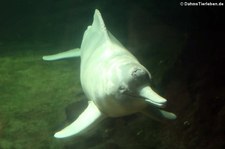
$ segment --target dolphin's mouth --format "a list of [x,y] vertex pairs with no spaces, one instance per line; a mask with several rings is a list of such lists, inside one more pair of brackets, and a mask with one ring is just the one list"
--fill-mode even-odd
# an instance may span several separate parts
[[142,91],[140,95],[130,92],[128,92],[124,93],[124,95],[137,99],[144,99],[142,100],[152,105],[153,106],[161,108],[165,107],[166,103],[166,99],[164,99],[164,98],[160,96],[152,90],[150,90],[148,89],[143,91],[143,88]]
[[153,105],[157,107],[158,107],[162,108],[166,106],[165,102],[163,103],[153,101],[150,99],[146,99],[145,97],[145,101],[148,102]]

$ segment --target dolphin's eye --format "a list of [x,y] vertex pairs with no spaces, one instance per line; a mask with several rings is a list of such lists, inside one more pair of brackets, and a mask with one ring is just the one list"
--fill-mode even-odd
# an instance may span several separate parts
[[119,91],[120,93],[124,93],[126,91],[126,87],[122,85],[119,86]]

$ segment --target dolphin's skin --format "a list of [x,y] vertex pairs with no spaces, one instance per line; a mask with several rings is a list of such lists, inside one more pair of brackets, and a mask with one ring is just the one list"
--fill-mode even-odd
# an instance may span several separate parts
[[81,68],[80,79],[83,90],[86,96],[89,100],[89,104],[85,111],[70,125],[55,134],[55,138],[62,138],[80,134],[92,128],[99,121],[106,117],[118,117],[140,112],[146,113],[147,106],[150,105],[150,113],[146,114],[158,118],[175,119],[177,115],[159,109],[165,106],[166,100],[152,90],[149,83],[151,76],[147,69],[125,48],[122,45],[106,28],[103,20],[99,11],[95,9],[94,19],[92,25],[88,27],[84,34],[81,46],[81,48],[74,49],[61,53],[43,57],[44,60],[53,60],[81,56]]

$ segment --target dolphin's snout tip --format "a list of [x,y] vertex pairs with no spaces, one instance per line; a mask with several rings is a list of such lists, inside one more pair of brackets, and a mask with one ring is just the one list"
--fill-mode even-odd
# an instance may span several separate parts
[[159,95],[155,92],[148,86],[143,88],[142,88],[140,92],[140,97],[141,95],[144,99],[145,97],[145,101],[150,103],[155,106],[160,107],[165,107],[167,100]]

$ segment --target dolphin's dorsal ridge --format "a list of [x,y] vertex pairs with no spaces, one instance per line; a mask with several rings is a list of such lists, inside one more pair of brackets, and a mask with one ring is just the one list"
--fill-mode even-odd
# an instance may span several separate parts
[[94,15],[94,19],[92,24],[92,28],[93,28],[100,31],[104,33],[106,37],[108,36],[106,27],[103,19],[101,15],[101,14],[98,9],[96,9]]

